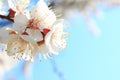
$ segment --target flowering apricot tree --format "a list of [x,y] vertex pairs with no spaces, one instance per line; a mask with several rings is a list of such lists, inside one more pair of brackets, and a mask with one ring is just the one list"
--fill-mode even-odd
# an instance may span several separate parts
[[[71,12],[75,15],[75,11],[77,11],[82,14],[83,17],[89,27],[88,27],[93,34],[98,34],[100,33],[100,29],[94,25],[94,21],[91,19],[90,12],[96,13],[94,14],[99,16],[100,12],[100,11],[97,5],[99,4],[103,4],[109,6],[119,5],[120,4],[120,0],[47,0],[49,1],[48,5],[44,0],[37,0],[37,3],[29,8],[28,8],[31,3],[32,0],[0,0],[0,50],[0,74],[1,76],[4,72],[4,71],[8,70],[15,64],[17,60],[32,61],[34,61],[35,57],[38,54],[41,61],[43,56],[46,59],[52,59],[52,55],[58,55],[60,50],[61,50],[65,49],[67,44],[65,36],[68,33],[64,32],[65,26],[65,22],[66,16],[69,17],[68,13]],[[59,70],[56,65],[55,61],[54,61],[50,63],[52,63],[54,70],[54,71],[62,80],[64,79],[63,75]],[[30,64],[26,62],[24,69],[27,69],[26,64]],[[58,18],[59,14],[62,14],[62,16]],[[9,24],[6,22],[3,20],[8,20]],[[5,25],[1,24],[5,23]]]

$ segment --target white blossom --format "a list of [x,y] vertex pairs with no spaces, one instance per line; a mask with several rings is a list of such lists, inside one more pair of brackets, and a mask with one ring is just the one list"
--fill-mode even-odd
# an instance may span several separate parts
[[39,0],[39,3],[38,1],[37,5],[34,6],[30,11],[30,16],[33,18],[35,18],[39,20],[40,22],[40,29],[47,28],[51,27],[56,20],[56,16],[51,9],[50,11],[47,5],[43,0]]
[[17,34],[17,32],[16,32],[10,28],[4,28],[0,29],[0,30],[2,34],[1,36],[0,34],[0,43],[6,46],[5,49],[6,54],[9,56],[13,57],[17,59],[21,59],[33,61],[34,58],[36,54],[38,46],[37,46],[36,42],[27,35]]
[[45,38],[45,43],[48,47],[51,53],[58,54],[58,51],[64,49],[66,46],[66,41],[64,37],[63,38],[64,34],[63,29],[64,29],[64,25],[63,20],[59,20],[55,22],[53,26],[51,31],[49,32],[48,33]]
[[16,14],[14,18],[14,22],[11,28],[4,28],[0,29],[0,31],[4,34],[0,35],[0,43],[4,44],[8,47],[6,49],[7,55],[14,57],[13,56],[18,59],[31,60],[32,62],[34,58],[37,53],[44,56],[46,58],[50,58],[50,55],[53,54],[58,54],[58,51],[65,48],[66,44],[66,42],[64,38],[63,37],[63,22],[62,20],[58,20],[56,19],[56,15],[50,10],[49,9],[47,5],[43,0],[40,0],[34,7],[30,9],[29,14],[25,14],[21,12],[20,14]]
[[8,0],[8,4],[10,8],[17,12],[19,14],[24,13],[25,8],[27,7],[30,2],[30,0]]
[[1,39],[1,43],[6,45],[8,47],[6,49],[7,55],[13,57],[17,59],[21,59],[33,61],[34,58],[36,54],[37,50],[37,44],[34,44],[26,41],[18,35],[14,34],[11,35],[7,37],[2,40]]

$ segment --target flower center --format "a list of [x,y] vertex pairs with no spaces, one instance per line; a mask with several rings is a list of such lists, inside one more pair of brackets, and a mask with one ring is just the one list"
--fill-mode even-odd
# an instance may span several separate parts
[[33,19],[35,18],[31,19],[28,21],[28,23],[27,27],[33,29],[39,29],[40,25],[40,21],[37,19]]

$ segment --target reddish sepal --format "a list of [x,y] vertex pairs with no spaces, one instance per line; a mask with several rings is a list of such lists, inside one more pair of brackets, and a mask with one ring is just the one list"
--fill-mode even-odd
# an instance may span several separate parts
[[12,31],[8,34],[17,34],[17,32],[16,31]]
[[45,28],[43,30],[44,35],[46,35],[50,30],[51,29]]
[[13,18],[14,18],[16,12],[12,9],[10,8],[8,11],[9,13],[8,17]]
[[22,35],[28,35],[28,33],[27,32],[23,32]]

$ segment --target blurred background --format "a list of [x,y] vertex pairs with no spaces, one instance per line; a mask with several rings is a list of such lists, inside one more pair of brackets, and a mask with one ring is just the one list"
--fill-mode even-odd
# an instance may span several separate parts
[[[92,2],[92,7],[88,4],[84,5],[81,7],[74,7],[77,5],[82,5],[83,3],[78,0],[78,2],[73,0],[73,1],[72,4],[68,2],[72,1],[72,0],[66,0],[66,2],[67,3],[62,6],[61,5],[65,0],[61,0],[61,2],[56,0],[55,0],[55,4],[58,4],[56,5],[52,5],[58,12],[62,12],[62,16],[58,18],[63,18],[66,20],[67,26],[65,29],[65,31],[70,33],[70,36],[67,36],[67,46],[65,50],[59,52],[59,55],[55,56],[54,55],[52,60],[45,60],[39,61],[39,59],[37,55],[34,62],[30,62],[18,61],[13,67],[8,70],[3,71],[5,66],[2,66],[7,62],[4,62],[4,58],[0,58],[0,73],[4,72],[0,78],[0,80],[120,80],[120,9],[119,5],[120,1],[116,0],[116,2],[109,0],[105,2],[101,0],[81,0],[83,1],[94,2],[93,4]],[[38,0],[31,0],[31,2],[30,6],[34,6]],[[0,22],[0,26],[5,25],[5,19],[4,22],[1,18]],[[64,8],[64,6],[67,6],[67,4],[72,5],[72,6],[73,7],[69,6]],[[46,4],[47,2],[49,5],[50,0],[46,0]],[[81,10],[82,7],[85,6],[85,8]],[[8,59],[7,64],[9,64],[9,60]],[[10,67],[10,65],[5,65],[8,67]],[[80,3],[81,4],[76,4],[76,3]]]

